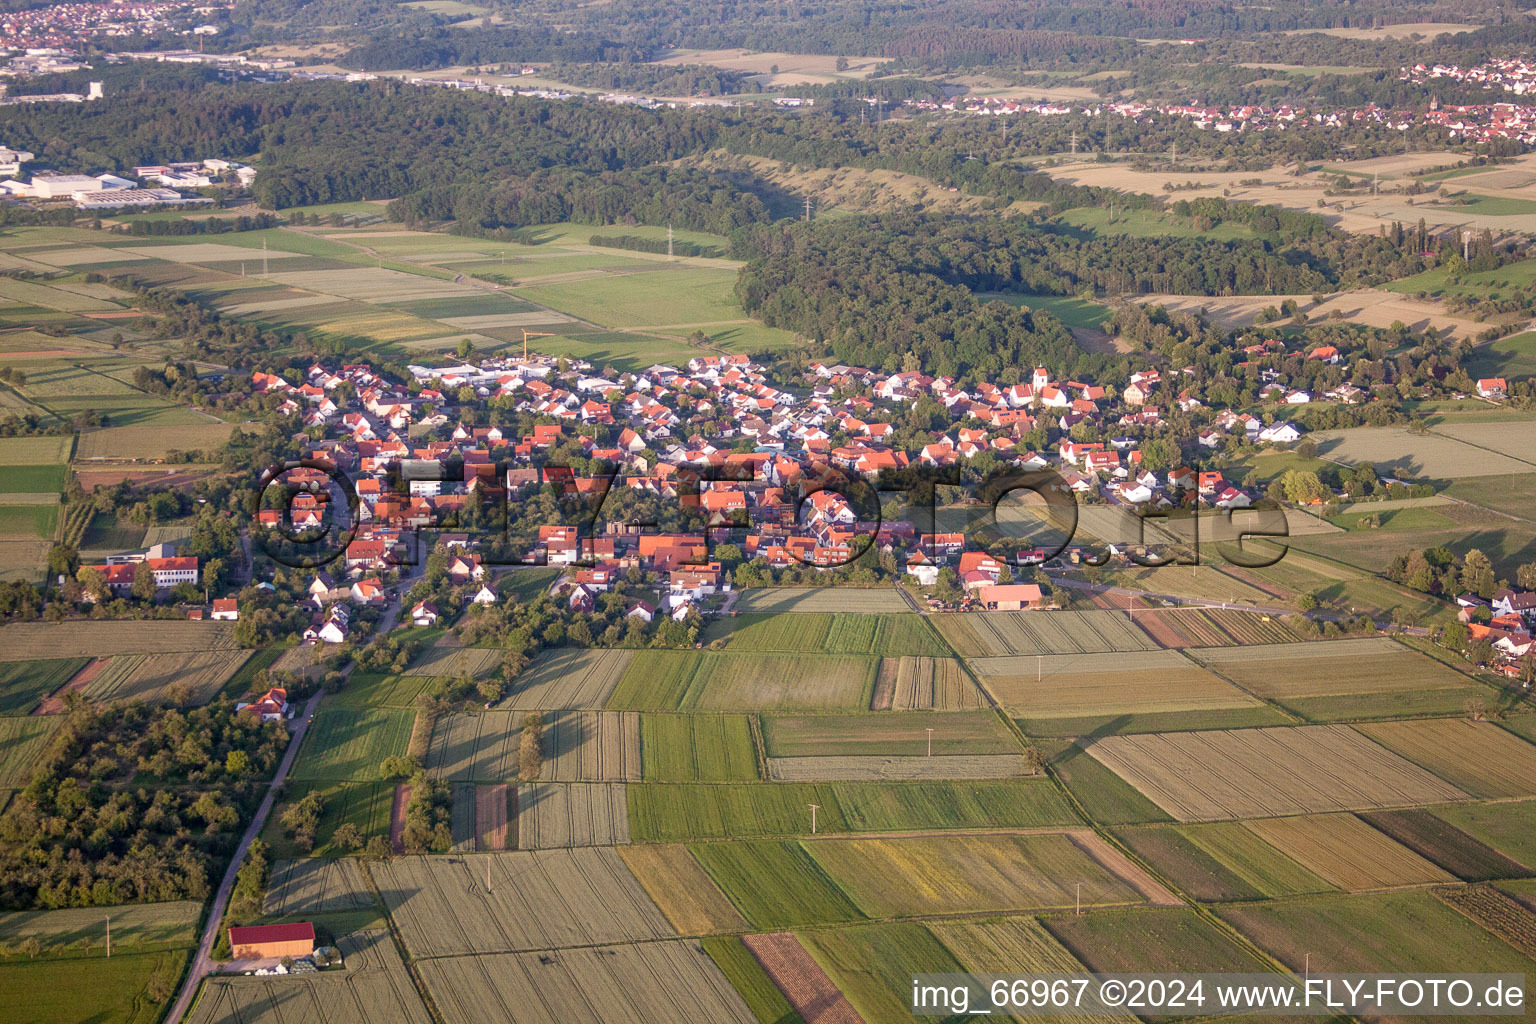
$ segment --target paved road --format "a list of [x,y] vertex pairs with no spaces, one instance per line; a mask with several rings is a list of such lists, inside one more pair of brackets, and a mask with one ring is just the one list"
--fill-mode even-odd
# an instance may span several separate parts
[[180,1021],[185,1014],[201,980],[212,968],[211,951],[216,940],[238,871],[251,843],[260,832],[274,804],[277,790],[284,780],[294,760],[323,692],[318,690],[308,701],[301,716],[297,719],[288,747],[257,811],[240,842],[215,896],[197,954],[166,1020],[170,1024]]

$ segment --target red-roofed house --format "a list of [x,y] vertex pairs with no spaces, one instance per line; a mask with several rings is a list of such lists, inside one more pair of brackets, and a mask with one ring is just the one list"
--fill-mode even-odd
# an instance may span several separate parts
[[238,960],[309,956],[314,952],[315,936],[313,925],[307,922],[290,924],[236,927],[229,928],[229,940],[233,958]]

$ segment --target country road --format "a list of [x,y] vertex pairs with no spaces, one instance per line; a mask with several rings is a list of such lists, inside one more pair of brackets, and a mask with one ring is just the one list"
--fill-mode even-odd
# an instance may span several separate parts
[[324,691],[319,689],[308,701],[292,733],[289,744],[258,809],[241,840],[215,896],[197,952],[175,1001],[165,1020],[172,1024],[183,1018],[203,976],[210,971],[212,964],[210,957],[239,868],[252,842],[259,834],[274,804],[277,792],[290,769]]

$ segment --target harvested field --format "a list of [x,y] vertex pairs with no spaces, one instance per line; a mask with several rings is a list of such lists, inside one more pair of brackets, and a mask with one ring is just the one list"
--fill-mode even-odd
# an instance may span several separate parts
[[312,1022],[366,1021],[370,1024],[432,1024],[433,1019],[412,984],[387,930],[356,932],[337,940],[347,970],[275,977],[208,976],[187,1019],[188,1024],[305,1024]]
[[606,704],[633,657],[633,652],[625,650],[547,650],[516,678],[508,696],[496,707],[500,710],[600,709]]
[[766,588],[742,590],[735,609],[743,613],[815,612],[820,613],[854,612],[861,613],[889,613],[910,611],[910,607],[895,589],[858,589],[842,587],[796,587]]
[[1536,795],[1536,746],[1489,722],[1475,722],[1465,719],[1435,719],[1418,721],[1371,723],[1358,727],[1362,733],[1475,796],[1488,798]]
[[641,750],[644,779],[655,782],[744,781],[759,779],[759,771],[750,720],[745,716],[721,715],[672,715],[648,714],[641,717]]
[[1465,687],[1470,679],[1447,665],[1405,647],[1386,637],[1201,650],[1191,656],[1255,693],[1275,699],[1369,693],[1379,693]]
[[415,713],[403,710],[321,707],[315,714],[291,773],[293,779],[365,781],[377,778],[380,764],[388,757],[407,754]]
[[1464,887],[1450,887],[1435,890],[1435,895],[1470,919],[1504,940],[1528,958],[1536,959],[1536,913],[1520,901],[1490,885],[1472,885]]
[[133,655],[114,657],[83,689],[84,696],[92,701],[170,699],[174,696],[184,696],[182,703],[202,705],[213,699],[250,656],[250,651],[224,650],[211,652],[188,652],[158,655]]
[[987,707],[986,698],[966,673],[963,666],[958,660],[947,658],[903,657],[882,659],[870,705],[872,710],[954,710]]
[[[590,782],[638,780],[640,776],[640,747],[639,716],[631,713],[569,711],[545,715],[542,739],[543,763],[540,778],[551,781]],[[430,752],[423,766],[436,777],[458,782],[506,782],[518,779],[521,725],[526,712],[493,711],[441,716],[436,720]]]
[[930,746],[935,755],[1019,754],[1019,744],[995,713],[988,711],[945,714],[898,712],[883,714],[764,716],[762,726],[767,755],[778,758],[867,755],[927,755]]
[[929,625],[925,617],[915,614],[854,614],[783,613],[758,617],[717,620],[705,637],[710,640],[717,631],[725,636],[727,649],[737,651],[823,652],[837,654],[876,654],[886,656],[916,656],[941,657],[950,653],[947,646]]
[[868,707],[879,662],[875,658],[853,655],[781,654],[743,654],[658,650],[637,651],[612,695],[608,707],[617,710],[662,711],[700,710],[725,712],[791,710],[847,710]]
[[741,939],[805,1024],[865,1024],[863,1019],[794,934],[787,931],[767,934],[745,936]]
[[1064,834],[957,836],[886,839],[829,839],[802,842],[803,848],[868,918],[883,918],[995,911],[1030,910],[1074,906],[1079,883],[1083,905],[1142,903],[1142,895],[1103,866]]
[[542,1024],[559,1020],[562,1024],[594,1024],[618,1020],[665,1024],[694,1024],[705,1021],[723,1024],[757,1024],[757,1018],[697,942],[675,940],[541,952],[499,954],[429,960],[417,966],[446,1024]]
[[516,788],[508,785],[475,786],[474,829],[474,846],[480,852],[499,852],[515,848],[517,838],[515,828],[516,807],[512,804],[516,798]]
[[[471,857],[401,857],[369,867],[406,947],[418,958],[551,949],[614,942],[648,941],[672,937],[675,932],[614,850],[601,848],[482,854]],[[491,872],[491,892],[485,892],[487,861]]]
[[1343,725],[1295,727],[1103,737],[1086,745],[1086,750],[1178,820],[1197,821],[1414,805],[1464,799],[1467,794]]
[[222,622],[196,622],[176,620],[80,620],[57,624],[37,623],[13,623],[3,627],[4,644],[0,646],[0,663],[53,658],[110,656],[125,654],[155,654],[186,651],[195,652],[219,650],[236,651],[232,627]]
[[680,935],[701,935],[748,931],[749,926],[684,845],[637,845],[620,848],[618,852],[626,864],[657,904]]
[[1536,465],[1508,455],[1474,446],[1441,434],[1412,435],[1403,427],[1366,427],[1334,431],[1320,431],[1310,435],[1324,458],[1351,466],[1370,461],[1382,473],[1401,479],[1444,479],[1528,473],[1536,471]]
[[60,723],[57,717],[28,716],[24,717],[0,717],[0,789],[20,789],[27,785],[39,759]]
[[1098,653],[1114,651],[1149,651],[1158,648],[1155,643],[1120,614],[1107,611],[1060,612],[1031,611],[1027,612],[992,612],[936,615],[933,623],[959,654],[968,658],[1011,655]]
[[1013,713],[1030,718],[1047,718],[1226,709],[1256,707],[1261,703],[1173,650],[1156,650],[1139,652],[974,659],[970,663],[984,689]]
[[1029,775],[1030,771],[1022,755],[986,755],[888,756],[871,755],[867,756],[825,756],[769,758],[769,778],[780,781],[854,781],[952,779],[994,779]]
[[[1532,873],[1529,869],[1440,817],[1425,810],[1368,812],[1362,815],[1365,821],[1400,844],[1442,867],[1459,879],[1466,881],[1482,881],[1526,877]],[[1501,805],[1466,805],[1470,807],[1485,806],[1491,810]]]
[[85,658],[0,663],[0,715],[25,715],[33,712],[45,698],[61,688],[89,663]]
[[426,649],[406,671],[408,675],[457,678],[466,675],[479,679],[487,677],[499,669],[501,661],[501,651],[484,648],[433,646]]
[[1248,828],[1262,839],[1338,888],[1351,891],[1455,881],[1449,873],[1352,815],[1327,815],[1260,820],[1246,823]]
[[299,916],[365,910],[375,906],[376,901],[363,876],[359,861],[350,858],[336,859],[311,858],[279,862],[272,871],[265,898],[264,913],[275,916]]
[[630,843],[628,802],[624,783],[586,784],[562,784],[541,783],[518,787],[518,846],[528,851],[570,847],[610,846]]

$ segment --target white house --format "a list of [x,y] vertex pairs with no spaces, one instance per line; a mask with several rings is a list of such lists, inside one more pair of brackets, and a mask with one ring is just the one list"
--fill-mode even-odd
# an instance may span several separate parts
[[497,603],[498,597],[494,590],[487,586],[482,586],[471,599],[473,603],[484,605],[493,605]]
[[439,617],[439,612],[433,603],[426,601],[421,601],[411,609],[412,623],[417,626],[428,627],[436,623]]
[[1293,443],[1301,438],[1301,432],[1292,424],[1282,421],[1262,429],[1259,433],[1258,437],[1260,441],[1286,444]]

